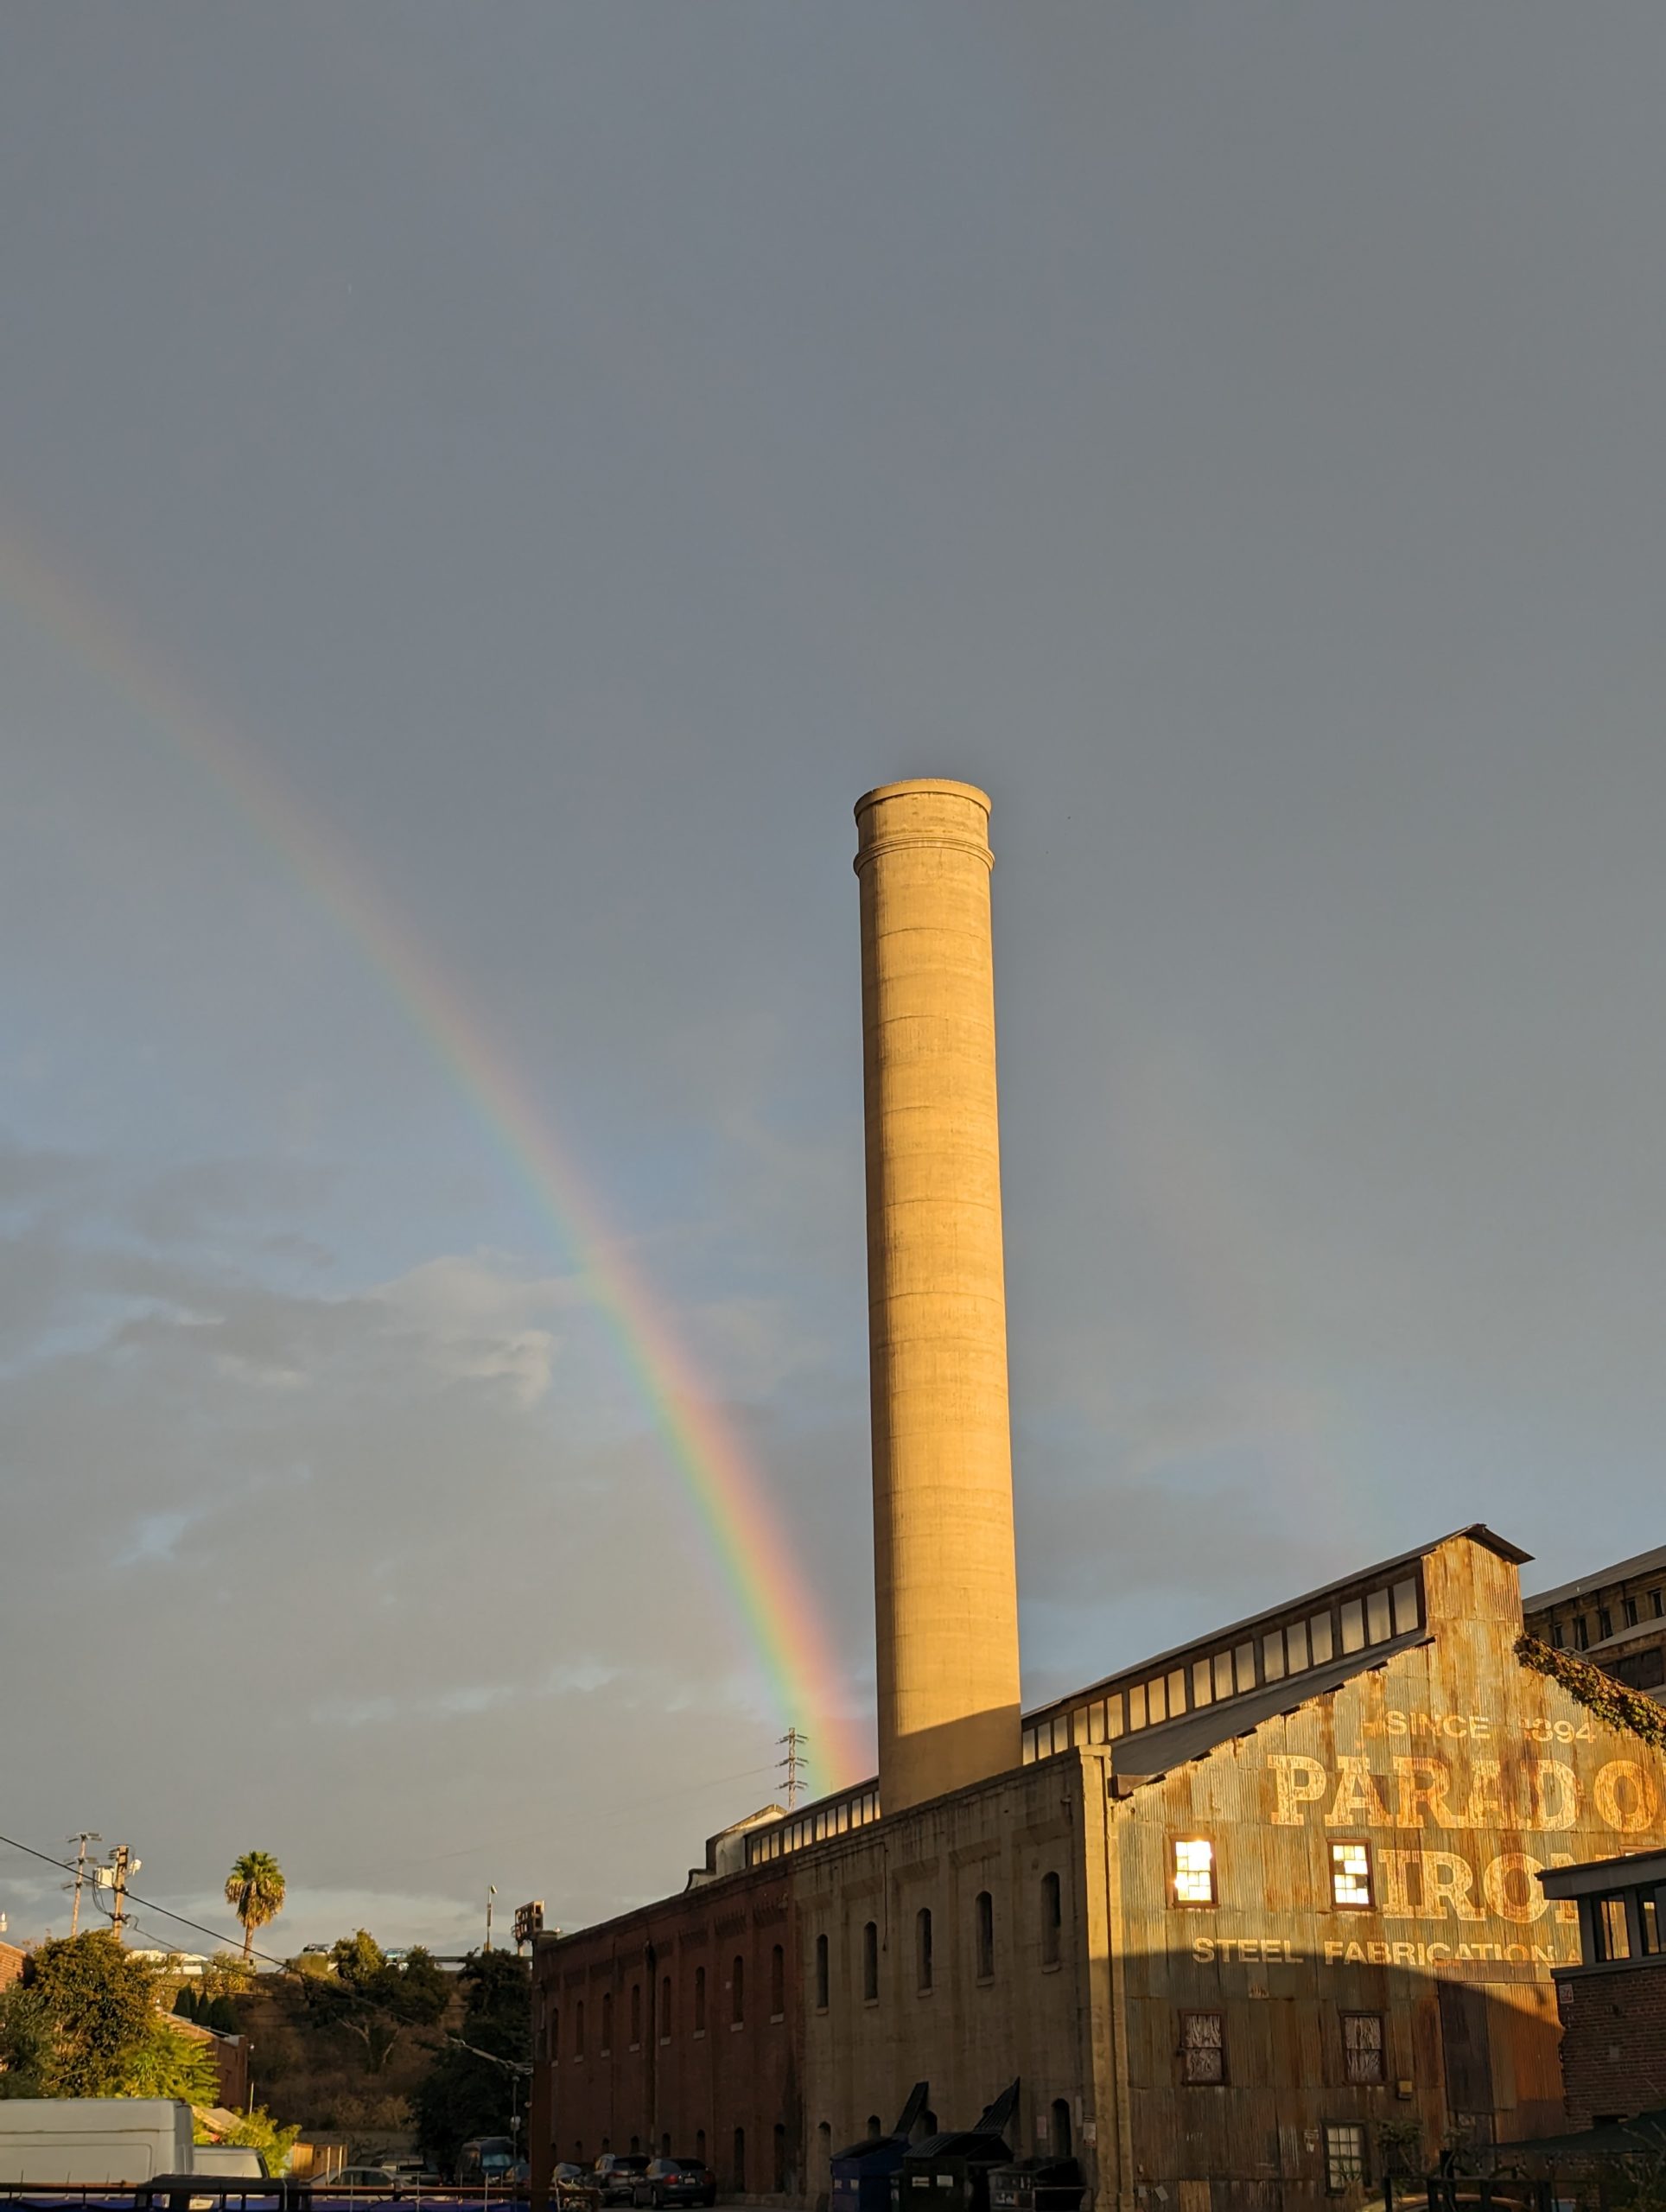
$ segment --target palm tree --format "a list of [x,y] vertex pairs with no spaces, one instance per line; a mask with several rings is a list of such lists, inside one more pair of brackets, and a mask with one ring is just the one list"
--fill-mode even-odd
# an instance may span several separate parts
[[272,1921],[283,1909],[285,1897],[285,1879],[276,1859],[264,1851],[252,1851],[243,1853],[235,1862],[224,1886],[226,1901],[233,1906],[244,1929],[243,1958],[250,1960],[254,1931]]

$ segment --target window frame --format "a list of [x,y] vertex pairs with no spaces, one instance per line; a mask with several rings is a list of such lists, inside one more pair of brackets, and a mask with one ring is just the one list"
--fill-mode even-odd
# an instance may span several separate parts
[[[1189,2088],[1221,2088],[1230,2085],[1226,2031],[1226,2013],[1223,2007],[1183,2007],[1179,2014],[1180,2030],[1176,2050],[1181,2087]],[[1217,2024],[1217,2038],[1213,2044],[1188,2043],[1187,2024],[1194,2019],[1209,2020]],[[1208,2078],[1189,2071],[1193,2053],[1212,2051],[1218,2060],[1218,2071]]]
[[[1370,2170],[1369,2134],[1365,2123],[1357,2120],[1322,2120],[1320,2126],[1320,2147],[1325,2167],[1325,2194],[1339,2197],[1355,2186],[1369,2187]],[[1337,2177],[1338,2161],[1342,2153],[1333,2139],[1345,2135],[1358,2140],[1358,2171]]]
[[[1184,1910],[1214,1910],[1219,1907],[1219,1877],[1218,1855],[1212,1839],[1193,1834],[1169,1838],[1168,1900],[1171,1909]],[[1181,1896],[1180,1891],[1181,1867],[1180,1853],[1188,1847],[1202,1847],[1208,1853],[1209,1894],[1207,1897]],[[1196,1868],[1186,1870],[1195,1875]]]
[[[1387,2017],[1381,2012],[1349,2007],[1339,2011],[1344,2081],[1351,2087],[1385,2087],[1388,2080]],[[1375,2023],[1377,2037],[1375,2050],[1377,2069],[1374,2075],[1354,2071],[1353,2061],[1358,2051],[1349,2044],[1349,2023],[1369,2020]]]
[[[1327,1837],[1331,1910],[1345,1912],[1371,1912],[1377,1910],[1374,1858],[1370,1838],[1359,1836]],[[1345,1875],[1338,1854],[1349,1851],[1358,1851],[1364,1853],[1365,1897],[1345,1898],[1339,1894],[1339,1881],[1353,1877]]]

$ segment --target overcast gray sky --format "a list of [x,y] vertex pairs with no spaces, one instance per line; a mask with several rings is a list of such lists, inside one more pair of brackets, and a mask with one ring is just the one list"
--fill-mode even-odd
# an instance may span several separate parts
[[[1533,1549],[1547,1584],[1663,1539],[1665,604],[1666,11],[1647,4],[914,5],[85,4],[14,0],[0,29],[0,912],[4,1067],[0,1177],[0,1771],[5,1833],[45,1847],[87,1825],[141,1853],[149,1895],[207,1909],[237,1851],[275,1850],[292,1885],[279,1949],[366,1923],[385,1942],[475,1940],[488,1881],[570,1926],[676,1884],[708,1831],[768,1797],[780,1711],[570,1249],[316,866],[325,849],[515,1073],[763,1472],[836,1637],[849,1713],[867,1719],[871,1626],[853,800],[879,780],[941,772],[991,791],[1026,1687],[1036,1697],[1478,1516]],[[13,1934],[67,1925],[53,1882],[0,1853]]]

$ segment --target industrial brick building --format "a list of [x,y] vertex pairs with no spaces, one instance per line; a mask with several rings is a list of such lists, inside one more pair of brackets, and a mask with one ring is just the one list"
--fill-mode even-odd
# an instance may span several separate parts
[[1541,1878],[1546,1894],[1579,1915],[1579,1958],[1556,1971],[1557,1993],[1563,2029],[1562,2064],[1567,2114],[1576,2125],[1589,2127],[1666,2107],[1666,1852],[1656,1850],[1566,1866]]
[[1556,1649],[1577,1650],[1625,1686],[1659,1696],[1666,1694],[1666,1548],[1663,1546],[1525,1600],[1527,1631]]
[[1093,2205],[1137,2212],[1261,2212],[1362,2196],[1389,2161],[1415,2169],[1454,2139],[1520,2139],[1563,2125],[1555,1972],[1577,1960],[1577,1908],[1542,1893],[1540,1871],[1666,1841],[1666,1764],[1650,1745],[1583,1703],[1577,1661],[1552,1679],[1521,1651],[1520,1550],[1478,1524],[1021,1713],[1019,1700],[989,940],[987,800],[961,785],[912,784],[871,794],[860,806],[880,1755],[878,1777],[791,1813],[773,1807],[714,1839],[683,1893],[534,1948],[534,2191],[556,2160],[635,2149],[703,2156],[728,2193],[826,2208],[832,2154],[888,2123],[919,2080],[930,2083],[925,2127],[964,2128],[1013,2080],[1020,2084],[1012,2149],[1077,2157]]

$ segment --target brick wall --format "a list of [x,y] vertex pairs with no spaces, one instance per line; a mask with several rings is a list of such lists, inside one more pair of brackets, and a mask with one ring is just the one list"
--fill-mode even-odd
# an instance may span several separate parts
[[1599,2118],[1625,2117],[1666,2104],[1666,1957],[1567,1971],[1557,1977],[1558,2004],[1563,2031],[1561,2057],[1567,2110],[1573,2124],[1586,2126]]
[[25,1955],[22,1949],[5,1942],[0,1942],[0,1991],[16,1983],[22,1974]]

